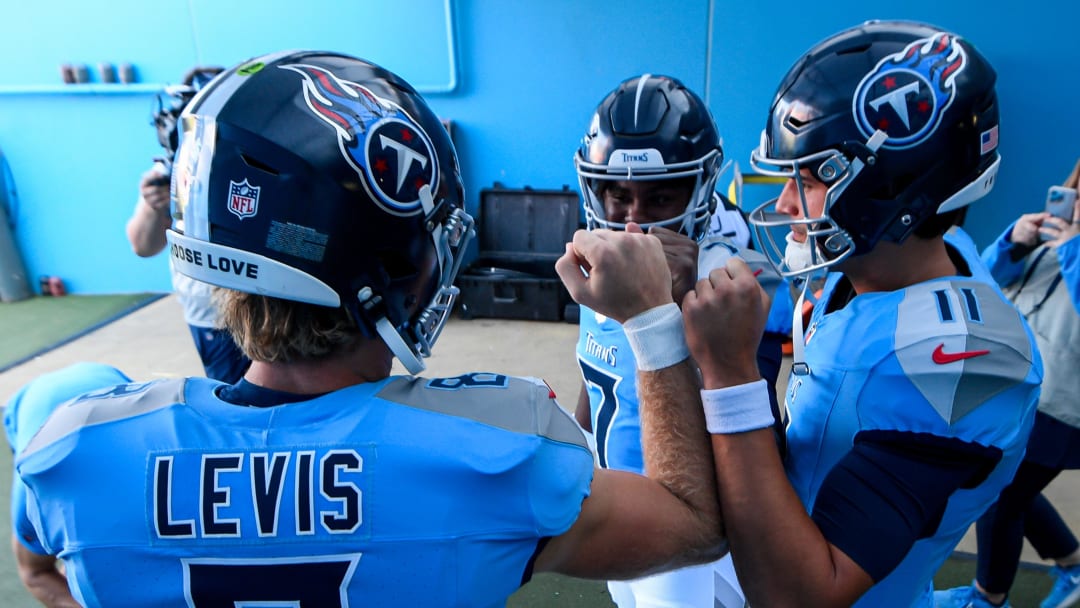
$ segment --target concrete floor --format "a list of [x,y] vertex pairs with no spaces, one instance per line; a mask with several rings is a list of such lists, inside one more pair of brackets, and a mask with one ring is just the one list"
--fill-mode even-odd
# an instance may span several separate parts
[[[577,325],[566,323],[483,319],[462,320],[455,317],[447,325],[435,348],[435,355],[428,360],[427,376],[452,376],[471,371],[488,371],[544,378],[555,391],[564,407],[573,408],[581,383],[574,353]],[[158,300],[86,336],[0,374],[0,405],[18,388],[33,376],[79,361],[93,361],[115,365],[136,380],[202,374],[202,369],[176,301],[170,296]],[[1080,531],[1080,470],[1061,475],[1047,490],[1048,496],[1074,529]],[[975,552],[974,534],[969,532],[957,550]],[[1039,559],[1030,547],[1025,547],[1023,560],[1038,563]],[[401,373],[401,368],[395,365],[395,373]],[[0,576],[9,576],[8,572],[0,571]]]

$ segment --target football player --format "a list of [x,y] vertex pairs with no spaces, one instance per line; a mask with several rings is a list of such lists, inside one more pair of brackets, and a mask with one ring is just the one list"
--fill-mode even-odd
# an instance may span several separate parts
[[[677,304],[696,282],[735,255],[749,261],[767,291],[772,295],[780,279],[764,256],[737,243],[743,221],[740,212],[719,205],[715,186],[724,160],[721,142],[711,113],[701,99],[674,77],[646,74],[623,81],[600,102],[574,158],[580,184],[588,230],[622,230],[632,221],[662,242],[672,276],[671,297]],[[622,325],[616,320],[582,306],[577,354],[583,381],[575,416],[584,429],[594,432],[596,461],[599,467],[644,474],[635,360]],[[725,563],[701,565],[636,580],[608,582],[611,595],[619,608],[684,607],[713,605],[715,581],[730,591],[730,607],[744,603],[728,559]],[[779,371],[782,336],[770,333],[758,352],[762,370],[774,383]],[[717,566],[725,574],[720,580],[713,576]]]
[[[989,192],[999,165],[995,71],[970,42],[950,32],[915,22],[885,21],[862,24],[829,37],[799,59],[780,83],[753,164],[758,171],[789,178],[779,197],[752,211],[749,219],[781,272],[794,277],[828,273],[807,330],[796,335],[796,357],[785,400],[789,413],[786,460],[779,459],[769,431],[772,415],[753,366],[742,364],[753,354],[730,302],[739,298],[739,277],[715,271],[683,301],[686,335],[706,388],[700,393],[712,438],[721,505],[734,560],[751,606],[933,606],[932,577],[970,526],[1014,475],[1030,431],[1043,368],[1031,332],[1015,308],[1005,299],[961,230],[946,234],[961,209]],[[783,253],[767,232],[785,226],[801,252]],[[747,394],[757,394],[758,404],[745,409]]]
[[[642,395],[655,395],[662,408],[642,410],[649,477],[595,468],[582,432],[542,381],[478,372],[445,379],[390,375],[393,357],[417,375],[451,311],[461,254],[475,230],[465,210],[456,152],[438,118],[409,84],[377,65],[336,53],[287,51],[259,57],[224,72],[186,105],[172,184],[174,223],[168,234],[170,256],[179,272],[216,286],[223,322],[253,363],[243,379],[231,385],[200,377],[108,386],[59,407],[18,456],[16,472],[29,489],[26,516],[34,533],[20,538],[32,552],[62,557],[74,597],[85,606],[243,605],[338,606],[499,606],[535,572],[553,571],[581,577],[624,578],[718,558],[725,549],[703,417],[697,402],[667,402],[673,385],[696,381],[669,288],[653,291],[605,277],[630,271],[666,286],[672,281],[660,242],[632,225],[627,232],[579,233],[559,263],[575,298],[621,322],[646,344],[666,346],[638,357],[653,369],[643,374]],[[567,272],[590,267],[588,278]]]

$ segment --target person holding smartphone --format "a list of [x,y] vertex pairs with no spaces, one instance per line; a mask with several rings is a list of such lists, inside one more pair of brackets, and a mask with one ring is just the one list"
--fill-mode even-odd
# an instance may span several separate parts
[[[976,578],[971,585],[937,592],[935,599],[938,607],[958,606],[1008,606],[1007,595],[1015,577],[1025,536],[1043,559],[1054,561],[1055,584],[1040,608],[1063,608],[1080,603],[1080,543],[1042,491],[1061,471],[1080,468],[1080,377],[1074,372],[1080,365],[1080,238],[1080,204],[1076,196],[1080,167],[1080,160],[1062,187],[1051,187],[1045,211],[1020,215],[983,253],[983,258],[1007,295],[1026,318],[1033,331],[1044,361],[1044,376],[1037,414],[1024,458],[1009,485],[1002,492],[997,501],[976,523],[978,550]],[[1070,202],[1063,210],[1060,201]]]

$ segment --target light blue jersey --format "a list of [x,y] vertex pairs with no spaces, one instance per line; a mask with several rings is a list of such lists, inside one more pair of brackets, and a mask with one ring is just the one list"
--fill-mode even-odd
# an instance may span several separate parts
[[[831,273],[806,332],[806,360],[811,374],[790,376],[786,401],[789,412],[787,471],[791,482],[808,511],[812,510],[827,475],[852,448],[860,434],[911,438],[917,433],[927,445],[936,438],[968,442],[1001,452],[1001,458],[978,485],[953,492],[939,524],[928,537],[919,539],[894,570],[870,589],[856,605],[876,608],[887,607],[932,606],[932,578],[967,530],[1009,482],[1023,454],[1033,420],[1043,367],[1030,330],[990,277],[970,241],[946,237],[969,263],[973,277],[948,277],[916,284],[900,291],[862,294],[845,303],[833,301],[841,275]],[[884,535],[863,535],[862,544],[888,543]]]
[[216,397],[223,385],[206,379],[169,380],[114,387],[61,406],[21,454],[16,469],[31,491],[28,514],[43,549],[64,558],[72,592],[86,606],[295,606],[502,606],[528,575],[540,539],[564,533],[577,517],[591,482],[593,461],[580,430],[542,382],[493,374],[469,374],[445,379],[397,377],[347,388],[302,402],[262,408],[238,406]]
[[635,384],[636,363],[621,324],[582,305],[580,309],[577,355],[590,405],[590,416],[596,444],[596,458],[598,467],[642,473],[644,469],[638,402]]

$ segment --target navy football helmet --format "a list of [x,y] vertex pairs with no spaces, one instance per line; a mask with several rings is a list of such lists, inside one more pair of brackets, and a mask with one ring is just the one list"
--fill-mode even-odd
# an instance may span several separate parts
[[[950,222],[948,212],[960,209],[990,192],[998,167],[998,105],[994,88],[996,76],[990,64],[968,41],[930,25],[904,21],[871,21],[837,34],[816,45],[794,64],[778,88],[759,147],[752,153],[751,164],[761,174],[795,178],[801,196],[804,189],[799,171],[805,169],[827,187],[823,218],[797,218],[766,211],[775,205],[776,198],[751,211],[750,220],[764,249],[784,276],[815,273],[848,257],[867,253],[881,241],[900,243],[913,233],[930,237],[943,232]],[[783,262],[783,245],[768,228],[805,223],[812,245],[813,263],[805,268],[788,268]]]
[[315,305],[343,308],[366,335],[380,337],[411,373],[418,373],[445,323],[458,290],[453,285],[463,251],[474,232],[472,218],[463,211],[463,188],[454,147],[438,118],[410,85],[386,69],[350,56],[324,52],[285,52],[259,57],[228,70],[200,91],[181,115],[182,138],[173,173],[173,229],[167,233],[176,270],[195,279],[226,288]]
[[714,189],[723,158],[721,143],[712,115],[699,97],[674,78],[647,74],[624,81],[599,104],[574,159],[582,193],[587,229],[605,228],[622,230],[626,225],[607,219],[602,194],[605,182],[640,180],[695,179],[691,195],[684,212],[669,220],[641,225],[646,231],[652,224],[670,228],[698,241],[705,236],[711,216],[717,205]]

